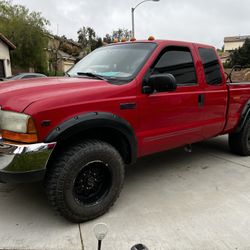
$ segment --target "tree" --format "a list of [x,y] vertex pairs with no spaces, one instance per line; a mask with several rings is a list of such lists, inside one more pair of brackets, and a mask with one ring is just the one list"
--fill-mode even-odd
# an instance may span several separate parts
[[115,38],[116,39],[119,41],[121,41],[124,37],[127,41],[128,40],[131,38],[132,34],[132,32],[127,29],[123,29],[119,28],[118,30],[114,30],[112,33],[112,38],[113,42]]
[[97,40],[97,42],[95,46],[97,48],[102,47],[103,46],[103,42],[102,38],[99,37]]
[[47,46],[47,38],[43,35],[46,31],[46,27],[49,23],[46,19],[41,16],[41,13],[35,12],[31,12],[25,7],[21,5],[14,5],[9,1],[4,0],[0,0],[0,31],[9,39],[16,45],[17,49],[11,52],[11,57],[13,66],[21,67],[22,69],[26,69],[33,68],[39,72],[47,72],[47,63],[45,50],[44,50]]
[[132,32],[130,30],[126,29],[119,28],[119,29],[113,31],[112,34],[105,34],[107,35],[103,38],[103,42],[107,43],[108,44],[113,43],[115,39],[119,41],[120,42],[121,42],[123,38],[124,39],[129,40],[132,36]]
[[230,57],[229,66],[232,67],[235,65],[240,65],[244,67],[249,67],[250,65],[250,39],[246,39],[246,40],[243,46],[231,53]]
[[84,49],[85,48],[88,46],[88,36],[87,32],[88,32],[86,27],[83,26],[83,27],[79,29],[77,33],[78,33],[78,43],[80,43]]
[[125,40],[129,40],[132,35],[132,32],[126,29],[117,29],[119,30],[114,30],[112,34],[113,41],[115,39],[117,39],[120,43],[123,38],[127,39]]
[[109,44],[113,42],[112,40],[112,36],[109,34],[105,34],[107,35],[103,38],[103,42]]
[[89,27],[87,27],[88,42],[91,50],[92,51],[96,48],[97,38],[96,39],[96,34],[93,28]]
[[85,51],[86,54],[90,52],[103,45],[102,40],[102,39],[97,37],[95,32],[93,28],[89,27],[86,27],[84,26],[78,30],[78,41],[82,46],[82,47]]

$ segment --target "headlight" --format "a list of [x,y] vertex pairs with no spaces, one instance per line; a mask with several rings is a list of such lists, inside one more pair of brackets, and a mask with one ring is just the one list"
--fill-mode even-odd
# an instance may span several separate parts
[[5,111],[0,110],[0,128],[3,130],[8,130],[13,132],[26,133],[27,133],[27,130],[28,126],[27,126],[30,116],[26,115],[27,114],[17,113],[13,112]]
[[28,143],[37,141],[37,133],[33,119],[28,115],[21,113],[12,112],[8,111],[0,110],[0,127],[2,135],[2,138],[8,140],[15,141]]

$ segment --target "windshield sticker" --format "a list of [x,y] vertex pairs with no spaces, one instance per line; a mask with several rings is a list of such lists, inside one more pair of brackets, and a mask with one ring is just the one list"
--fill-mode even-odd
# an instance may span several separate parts
[[121,72],[101,72],[103,73],[98,73],[99,75],[104,76],[110,77],[115,76],[116,76]]

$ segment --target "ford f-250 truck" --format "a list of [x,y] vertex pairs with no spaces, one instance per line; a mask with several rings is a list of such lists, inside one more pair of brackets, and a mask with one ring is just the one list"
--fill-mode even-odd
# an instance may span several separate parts
[[145,41],[136,41],[112,44],[95,50],[78,63],[63,78],[46,78],[14,81],[0,84],[0,125],[1,131],[0,154],[0,181],[6,183],[44,180],[48,198],[52,205],[61,215],[74,222],[81,222],[95,218],[103,214],[114,204],[123,186],[125,165],[131,165],[139,157],[174,148],[187,145],[223,134],[229,134],[229,145],[232,152],[244,156],[250,155],[250,83],[227,83],[221,63],[214,48],[206,45],[183,42],[156,40]]

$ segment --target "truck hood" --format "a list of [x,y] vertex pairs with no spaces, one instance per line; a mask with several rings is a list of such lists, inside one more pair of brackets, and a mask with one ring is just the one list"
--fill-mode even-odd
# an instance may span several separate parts
[[112,85],[104,81],[96,79],[84,78],[75,78],[65,77],[55,78],[50,77],[48,78],[38,78],[22,80],[5,82],[0,82],[0,105],[2,109],[9,110],[17,112],[22,112],[31,104],[37,101],[42,100],[48,98],[59,98],[65,96],[74,95],[74,93],[84,92],[93,90],[98,88],[98,91],[102,91],[101,88],[108,88]]

